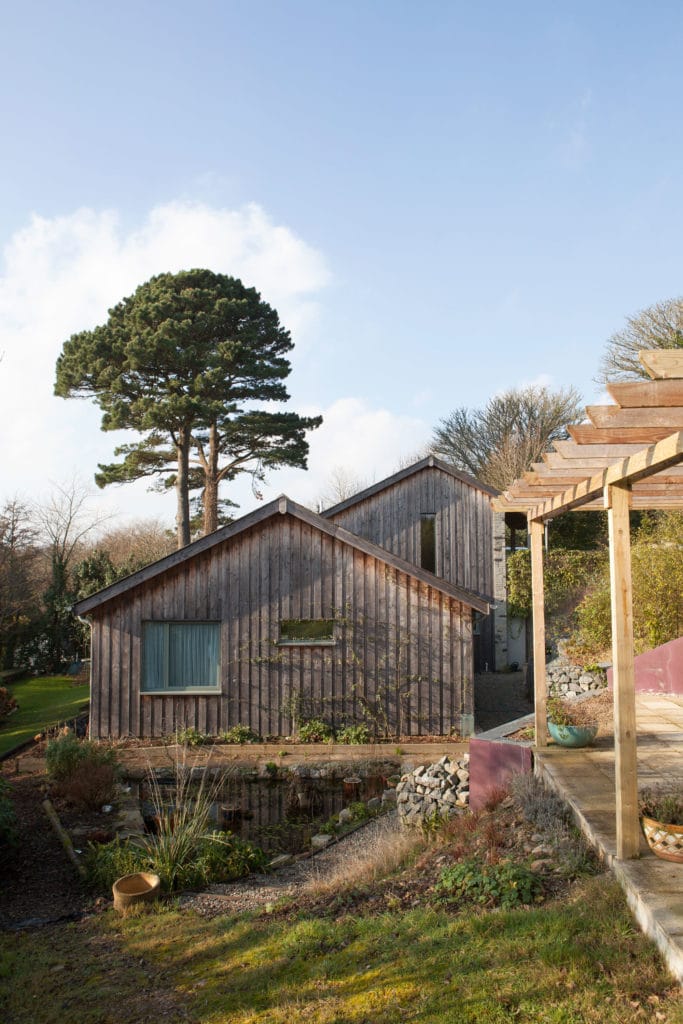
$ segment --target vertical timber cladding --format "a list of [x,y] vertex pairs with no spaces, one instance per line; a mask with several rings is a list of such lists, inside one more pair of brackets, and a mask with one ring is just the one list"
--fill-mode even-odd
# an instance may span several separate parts
[[[448,733],[467,712],[471,675],[462,668],[471,661],[470,609],[448,595],[290,514],[277,514],[103,603],[93,613],[93,685],[92,730],[96,736],[162,736],[189,725],[211,735],[243,722],[262,735],[287,735],[293,727],[292,710],[323,717],[337,726],[368,720],[381,733]],[[221,694],[141,694],[143,623],[148,620],[221,621]],[[336,643],[278,646],[280,621],[291,618],[334,618]]]
[[331,515],[332,521],[353,533],[366,538],[415,565],[420,565],[420,521],[423,514],[434,514],[436,523],[436,575],[454,584],[479,594],[489,595],[493,594],[492,513],[490,505],[490,492],[435,466],[426,467],[389,485]]

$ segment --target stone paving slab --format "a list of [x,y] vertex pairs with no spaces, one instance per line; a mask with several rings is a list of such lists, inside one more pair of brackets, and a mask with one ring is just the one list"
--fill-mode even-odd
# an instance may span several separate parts
[[[604,736],[595,747],[574,750],[552,746],[535,750],[536,771],[567,799],[581,828],[609,865],[625,892],[628,903],[641,928],[655,941],[674,977],[683,983],[683,865],[659,859],[650,850],[642,836],[639,859],[624,861],[616,858],[615,784],[613,738]],[[683,700],[669,695],[636,694],[639,785],[650,785],[660,780],[679,781],[683,790]]]

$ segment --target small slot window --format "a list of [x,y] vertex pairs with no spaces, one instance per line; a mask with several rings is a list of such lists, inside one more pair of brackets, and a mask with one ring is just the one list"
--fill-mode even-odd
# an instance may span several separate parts
[[432,573],[436,573],[436,529],[435,514],[431,513],[424,513],[421,515],[420,528],[420,562],[421,568]]
[[334,619],[289,619],[281,621],[280,628],[279,643],[283,645],[293,645],[334,644]]

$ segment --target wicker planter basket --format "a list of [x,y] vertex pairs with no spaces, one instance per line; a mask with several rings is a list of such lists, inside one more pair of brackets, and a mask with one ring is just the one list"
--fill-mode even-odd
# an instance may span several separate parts
[[671,825],[643,816],[641,820],[643,831],[651,850],[660,858],[679,863],[683,863],[683,825]]
[[160,879],[157,874],[146,872],[139,872],[121,877],[115,881],[112,888],[114,900],[114,908],[119,911],[124,911],[135,904],[152,901],[158,896],[160,888]]

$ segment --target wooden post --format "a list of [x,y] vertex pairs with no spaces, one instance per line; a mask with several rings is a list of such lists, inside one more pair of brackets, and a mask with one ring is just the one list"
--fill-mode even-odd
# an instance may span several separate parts
[[544,527],[542,520],[529,520],[531,556],[532,608],[533,638],[535,721],[535,742],[538,747],[546,747],[548,740],[546,706],[547,693],[545,651],[544,579],[543,568]]
[[611,588],[615,766],[617,855],[621,859],[636,857],[639,852],[639,834],[634,658],[633,643],[632,592],[630,534],[629,520],[630,492],[627,483],[619,483],[605,488],[605,502],[608,508]]

